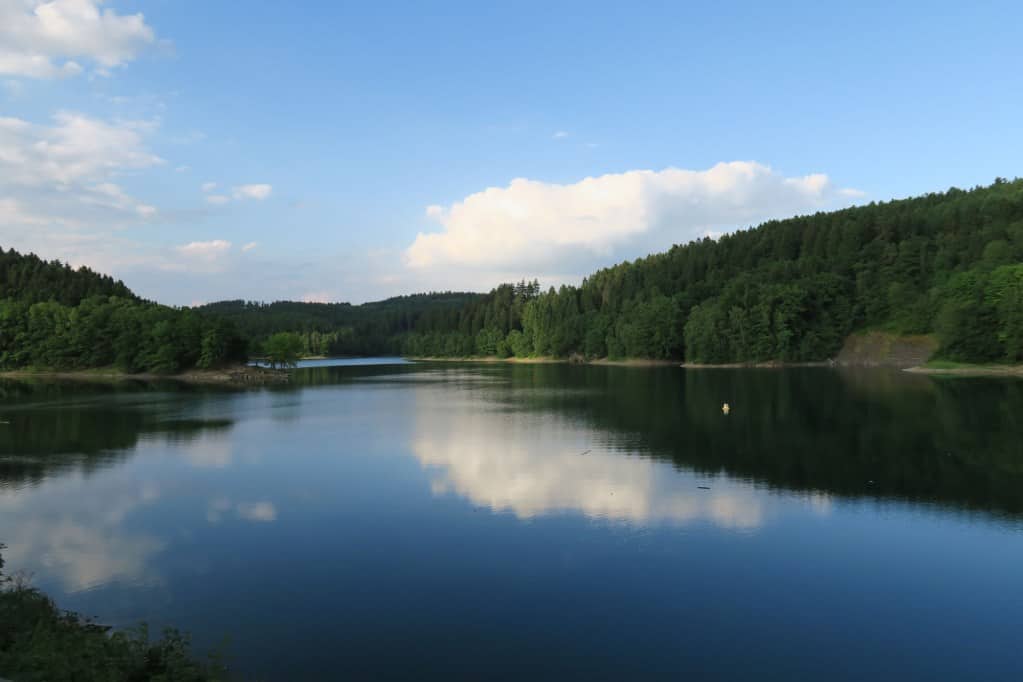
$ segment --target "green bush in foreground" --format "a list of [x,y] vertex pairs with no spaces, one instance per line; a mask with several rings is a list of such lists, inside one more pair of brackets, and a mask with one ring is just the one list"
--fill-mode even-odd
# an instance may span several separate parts
[[162,639],[150,642],[146,626],[140,626],[137,630],[112,632],[76,614],[60,610],[49,597],[2,572],[3,560],[0,556],[0,675],[21,682],[39,681],[54,682],[135,682],[150,681],[201,682],[227,679],[225,668],[215,661],[199,662],[190,656],[188,638],[174,630],[165,631]]

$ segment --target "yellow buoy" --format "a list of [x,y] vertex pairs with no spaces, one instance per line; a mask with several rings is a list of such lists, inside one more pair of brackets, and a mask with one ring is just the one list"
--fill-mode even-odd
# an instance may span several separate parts
[[727,402],[723,404],[722,411],[727,416],[730,412],[730,407],[728,403]]

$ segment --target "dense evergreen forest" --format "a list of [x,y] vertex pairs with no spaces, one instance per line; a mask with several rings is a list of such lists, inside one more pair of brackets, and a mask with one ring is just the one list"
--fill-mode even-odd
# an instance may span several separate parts
[[345,303],[306,303],[283,301],[271,303],[250,302],[238,300],[213,303],[198,308],[200,312],[216,315],[233,323],[250,342],[253,354],[263,354],[267,340],[275,334],[285,332],[298,334],[305,355],[359,356],[401,351],[398,340],[412,331],[434,330],[445,331],[456,328],[463,309],[481,299],[483,295],[475,293],[444,292],[402,296],[360,305]]
[[245,341],[229,321],[188,309],[177,309],[141,300],[122,283],[84,268],[74,269],[57,261],[47,262],[33,256],[0,249],[0,369],[8,370],[25,368],[59,370],[115,367],[128,372],[173,373],[193,368],[210,368],[244,361],[247,356]]
[[256,343],[274,331],[301,331],[311,352],[347,354],[398,353],[414,356],[530,356],[680,359],[703,363],[823,360],[834,357],[851,331],[880,328],[897,334],[934,333],[940,338],[942,358],[965,361],[1023,361],[1023,180],[997,180],[989,187],[947,192],[770,222],[714,240],[705,239],[596,272],[580,284],[541,292],[537,282],[502,285],[486,295],[449,294],[406,297],[364,306],[281,303],[265,305],[230,302],[209,306],[208,310],[228,315]]

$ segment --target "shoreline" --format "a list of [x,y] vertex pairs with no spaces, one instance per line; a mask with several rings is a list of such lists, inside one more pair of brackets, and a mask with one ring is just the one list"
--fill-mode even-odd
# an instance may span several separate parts
[[821,367],[869,367],[869,365],[852,365],[829,361],[799,362],[789,363],[777,361],[768,361],[752,363],[693,363],[683,362],[679,364],[680,368],[697,370],[704,369],[775,369]]
[[536,357],[519,358],[515,357],[499,358],[495,356],[475,357],[425,357],[407,356],[406,360],[420,362],[510,363],[515,364],[566,364],[604,366],[646,367],[671,366],[689,370],[724,369],[780,369],[803,368],[866,369],[884,369],[926,375],[1023,377],[1023,365],[1012,365],[970,366],[947,368],[920,366],[901,366],[897,364],[877,362],[845,362],[833,360],[806,362],[788,362],[773,361],[754,363],[715,363],[705,364],[674,361],[636,358],[619,360],[610,360],[605,358],[589,360],[575,360],[568,358]]
[[408,356],[404,359],[419,362],[463,362],[529,364],[563,364],[605,366],[646,367],[679,367],[685,369],[777,369],[801,367],[819,367],[870,366],[868,365],[846,365],[830,361],[791,363],[772,361],[756,363],[731,363],[709,364],[689,363],[676,360],[637,358],[630,358],[615,360],[605,358],[582,360],[584,359],[558,358],[547,356],[518,358],[520,357],[499,358],[495,356],[469,357],[429,357]]
[[[585,360],[577,358],[556,358],[548,356],[499,358],[495,356],[468,357],[402,356],[410,362],[482,363],[486,364],[501,363],[530,365],[543,364],[581,365],[619,367],[677,367],[687,370],[824,368],[847,369],[888,369],[921,375],[971,377],[1023,377],[1023,365],[968,365],[949,367],[929,367],[925,365],[907,367],[883,363],[866,363],[827,361],[789,363],[776,361],[753,363],[716,363],[704,364],[655,359],[633,358],[614,360],[605,358]],[[213,370],[189,370],[178,374],[126,373],[112,368],[58,371],[52,370],[14,370],[0,371],[0,379],[35,379],[110,382],[123,381],[173,381],[195,385],[248,386],[280,385],[290,383],[292,374],[286,370],[274,370],[260,366],[246,365]]]
[[176,374],[128,373],[113,369],[97,369],[62,371],[42,370],[20,370],[0,371],[0,379],[36,379],[110,382],[115,381],[171,381],[199,385],[256,386],[289,383],[291,377],[287,371],[245,366],[212,370],[190,370]]
[[458,362],[483,363],[536,364],[555,364],[621,366],[643,367],[664,366],[677,366],[679,361],[636,358],[617,360],[610,360],[605,358],[588,360],[565,358],[557,358],[546,356],[521,358],[517,357],[500,358],[495,356],[463,357],[405,356],[406,360],[417,362]]

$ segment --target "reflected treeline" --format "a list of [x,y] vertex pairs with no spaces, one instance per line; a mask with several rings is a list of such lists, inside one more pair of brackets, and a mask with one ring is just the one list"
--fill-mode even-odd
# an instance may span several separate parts
[[[606,437],[609,444],[702,473],[722,473],[782,489],[927,502],[997,513],[1023,514],[1023,396],[1023,382],[1017,380],[936,378],[890,371],[810,369],[688,370],[660,367],[650,369],[552,364],[524,365],[439,363],[433,364],[309,368],[295,372],[291,385],[261,390],[289,392],[322,386],[435,382],[458,383],[480,392],[479,399],[499,409],[548,412],[574,420]],[[170,438],[192,438],[211,429],[230,429],[230,419],[204,419],[196,399],[223,394],[225,389],[156,383],[83,384],[2,381],[0,389],[0,435],[0,486],[36,481],[56,469],[74,467],[89,471],[125,455],[145,433]],[[725,401],[733,407],[730,416],[720,412]]]
[[[1023,514],[1023,381],[938,379],[889,371],[808,369],[689,370],[583,367],[564,365],[521,365],[489,371],[507,371],[512,381],[504,390],[510,408],[554,411],[585,420],[592,427],[619,435],[629,449],[672,460],[677,466],[708,473],[719,472],[780,488],[931,502],[999,513]],[[732,405],[731,415],[721,414],[724,401]]]
[[[682,370],[668,367],[637,368],[542,364],[438,363],[414,366],[330,367],[301,370],[295,374],[292,388],[353,382],[422,379],[424,370],[437,380],[461,381],[467,374],[487,380],[487,398],[503,402],[508,408],[555,412],[583,421],[636,451],[673,461],[677,466],[706,473],[720,472],[783,489],[932,502],[1000,513],[1023,514],[1023,412],[1023,382],[1013,379],[932,377],[887,370],[806,368]],[[730,416],[720,412],[725,401],[733,407]]]
[[170,439],[191,439],[211,429],[228,429],[232,423],[229,419],[180,418],[182,408],[194,403],[195,395],[216,389],[200,389],[173,382],[70,382],[2,380],[0,384],[0,458],[0,487],[37,484],[47,477],[64,470],[75,469],[87,474],[127,457],[142,436],[150,434]]
[[[766,369],[701,369],[600,367],[559,364],[480,364],[438,363],[418,366],[315,368],[295,373],[294,387],[356,382],[420,379],[425,367],[437,380],[465,378],[467,367],[486,381],[488,396],[514,409],[553,411],[580,420],[656,457],[673,461],[678,466],[706,473],[720,472],[779,488],[930,502],[999,513],[1023,514],[1023,382],[1013,379],[939,378],[886,370],[806,368]],[[733,407],[730,416],[720,412],[725,401]]]

